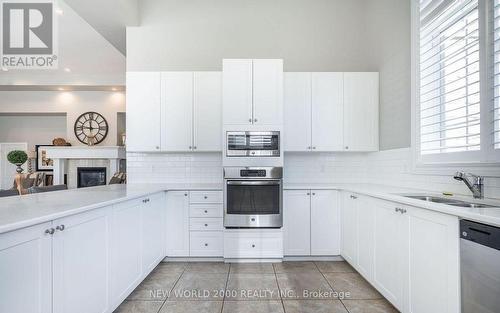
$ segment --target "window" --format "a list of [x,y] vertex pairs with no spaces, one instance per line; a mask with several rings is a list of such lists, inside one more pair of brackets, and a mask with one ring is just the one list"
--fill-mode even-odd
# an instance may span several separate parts
[[500,162],[494,155],[494,149],[500,149],[500,0],[420,0],[418,11],[418,28],[416,62],[418,86],[416,96],[416,141],[419,163],[491,163]]

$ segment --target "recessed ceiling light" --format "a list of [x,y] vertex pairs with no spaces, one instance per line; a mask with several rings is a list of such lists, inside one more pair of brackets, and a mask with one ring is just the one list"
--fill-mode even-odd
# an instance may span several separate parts
[[63,14],[63,10],[59,8],[56,8],[55,11],[58,15],[62,15]]
[[64,68],[64,71],[69,73],[70,71],[71,73],[71,69],[69,68]]

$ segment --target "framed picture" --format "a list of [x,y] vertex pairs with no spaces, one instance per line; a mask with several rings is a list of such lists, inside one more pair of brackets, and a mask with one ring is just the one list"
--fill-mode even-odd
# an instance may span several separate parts
[[53,171],[53,160],[46,157],[46,147],[50,147],[54,145],[37,145],[35,146],[36,154],[36,171]]

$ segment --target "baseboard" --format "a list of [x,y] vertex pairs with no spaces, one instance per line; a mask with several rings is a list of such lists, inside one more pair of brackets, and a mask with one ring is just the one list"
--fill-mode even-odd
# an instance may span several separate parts
[[340,255],[338,256],[285,256],[282,261],[344,261],[344,260]]
[[223,262],[225,258],[219,257],[165,257],[162,262]]
[[225,264],[226,263],[279,263],[283,261],[281,258],[273,258],[263,259],[251,258],[247,259],[241,258],[228,258],[224,259]]
[[214,262],[237,263],[264,263],[268,262],[297,261],[345,261],[340,255],[338,256],[284,256],[283,259],[279,258],[266,258],[262,259],[252,258],[234,258],[212,257],[167,257],[162,260],[162,262]]

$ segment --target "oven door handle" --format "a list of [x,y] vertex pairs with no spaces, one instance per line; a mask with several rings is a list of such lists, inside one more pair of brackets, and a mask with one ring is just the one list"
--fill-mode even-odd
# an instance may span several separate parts
[[226,184],[229,185],[251,185],[255,186],[264,185],[281,185],[281,181],[279,180],[270,180],[266,181],[227,181]]

